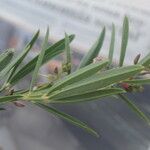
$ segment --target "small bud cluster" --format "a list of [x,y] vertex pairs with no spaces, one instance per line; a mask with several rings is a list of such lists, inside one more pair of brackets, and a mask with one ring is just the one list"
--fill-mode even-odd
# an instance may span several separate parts
[[72,73],[71,72],[71,63],[65,63],[67,64],[62,64],[62,71],[67,73],[68,74]]

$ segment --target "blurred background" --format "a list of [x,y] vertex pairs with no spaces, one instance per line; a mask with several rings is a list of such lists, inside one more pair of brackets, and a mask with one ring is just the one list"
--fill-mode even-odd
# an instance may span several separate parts
[[[100,54],[103,57],[107,57],[110,39],[111,27],[113,22],[117,28],[114,61],[118,61],[121,42],[122,23],[125,14],[128,16],[130,21],[130,34],[128,46],[128,51],[126,57],[126,64],[132,64],[135,57],[140,53],[142,57],[150,51],[150,8],[150,4],[149,0],[136,0],[132,1],[114,0],[107,0],[103,1],[97,0],[90,1],[90,0],[34,0],[0,0],[0,50],[1,52],[8,48],[15,48],[19,53],[31,38],[34,33],[40,28],[41,35],[36,44],[24,63],[35,56],[40,51],[40,45],[47,27],[48,25],[50,28],[50,35],[49,42],[53,43],[64,37],[64,32],[77,35],[75,39],[71,44],[71,47],[73,51],[73,61],[76,66],[82,57],[89,49],[100,33],[103,27],[106,26],[106,34],[105,41]],[[65,122],[30,104],[26,104],[26,107],[22,108],[18,108],[11,104],[5,106],[7,111],[0,112],[0,150],[84,150],[101,150],[150,150],[150,128],[141,120],[121,101],[108,98],[101,101],[90,102],[85,104],[65,105],[59,105],[58,108],[86,122],[100,133],[101,137],[100,138],[96,138],[73,126],[66,122]],[[146,114],[150,116],[150,87],[146,85],[145,92],[129,96]],[[63,58],[59,57],[51,61],[40,70],[43,74],[48,72],[61,65],[60,60]],[[28,86],[31,78],[30,75],[18,85],[18,88]]]

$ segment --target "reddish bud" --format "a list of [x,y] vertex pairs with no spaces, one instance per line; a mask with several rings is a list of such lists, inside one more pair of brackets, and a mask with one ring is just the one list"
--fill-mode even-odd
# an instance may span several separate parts
[[128,89],[129,88],[129,84],[127,83],[121,83],[121,85],[124,89]]
[[127,91],[130,92],[134,91],[133,90],[133,87],[127,83],[121,83],[122,88]]

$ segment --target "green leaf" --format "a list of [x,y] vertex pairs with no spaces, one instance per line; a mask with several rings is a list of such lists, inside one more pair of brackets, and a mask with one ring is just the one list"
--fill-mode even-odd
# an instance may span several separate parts
[[67,72],[67,74],[70,74],[71,72],[71,52],[69,44],[69,38],[67,34],[65,32],[65,59],[64,57],[65,60],[62,66],[62,70],[63,72]]
[[71,64],[71,53],[69,44],[70,42],[69,43],[69,38],[67,34],[65,32],[65,44],[66,58],[66,64]]
[[126,50],[128,42],[128,38],[129,28],[129,22],[127,17],[125,16],[123,24],[122,40],[121,45],[121,50],[119,64],[120,67],[123,66],[124,58],[125,58]]
[[115,39],[115,27],[113,23],[112,25],[112,30],[111,37],[111,41],[109,49],[109,64],[112,64],[113,58],[114,49]]
[[105,27],[104,27],[98,39],[95,43],[91,48],[87,54],[85,55],[81,61],[80,66],[79,64],[79,68],[81,68],[87,65],[88,65],[93,62],[93,59],[96,58],[99,53],[100,50],[103,44],[104,39],[105,35]]
[[42,45],[42,50],[38,57],[38,59],[33,73],[31,82],[30,87],[30,91],[33,90],[33,87],[36,81],[38,74],[38,72],[42,63],[45,53],[46,48],[48,43],[49,33],[49,28],[47,28],[47,30],[44,41]]
[[94,91],[101,88],[104,88],[113,84],[119,83],[119,82],[127,79],[140,72],[143,68],[142,66],[134,65],[132,66],[124,67],[112,69],[98,74],[96,74],[82,81],[78,82],[74,84],[70,84],[70,86],[67,86],[61,90],[55,91],[54,93],[50,93],[49,96],[50,99],[59,98],[57,97],[61,98],[82,94],[90,91]]
[[4,70],[0,73],[0,77],[2,77],[6,74],[7,74],[14,66],[16,70],[17,68],[23,60],[32,47],[38,37],[39,33],[39,31],[37,31],[37,33],[33,36],[32,40],[31,40],[20,54],[10,63],[9,64],[5,69],[2,69]]
[[[37,56],[33,59],[18,71],[13,77],[10,81],[10,84],[13,85],[19,81],[21,79],[34,70],[35,67],[38,59],[38,56]],[[48,61],[59,54],[62,53],[65,47],[65,39],[63,39],[53,45],[46,49],[42,64],[46,63]],[[69,36],[70,42],[74,39],[74,35],[70,35],[72,36]]]
[[52,83],[43,83],[45,84],[42,84],[42,86],[37,87],[37,89],[33,91],[41,91],[49,89],[52,85]]
[[85,102],[89,101],[98,100],[102,98],[118,94],[123,93],[125,93],[125,91],[119,88],[109,88],[105,89],[99,89],[95,91],[84,93],[86,94],[74,95],[76,96],[67,97],[67,96],[61,99],[57,98],[52,99],[52,101],[50,98],[50,103],[72,103],[81,102]]
[[13,49],[7,49],[7,50],[1,53],[0,56],[0,62],[8,55],[10,54],[8,53],[13,53]]
[[8,86],[9,88],[9,86],[8,82],[12,75],[14,70],[14,68],[12,68],[7,74],[7,76],[5,78],[4,83],[0,90],[0,92],[4,91]]
[[135,105],[132,101],[128,99],[129,98],[124,95],[120,94],[119,93],[119,97],[125,102],[126,102],[129,107],[130,108],[142,119],[148,123],[148,125],[150,125],[150,121],[149,117],[148,117]]
[[8,50],[5,51],[0,54],[0,63],[3,59],[7,54],[8,52]]
[[125,83],[127,83],[135,85],[139,85],[150,84],[150,78],[146,79],[136,79],[130,80],[126,80]]
[[0,103],[6,103],[10,102],[17,101],[17,99],[23,97],[20,95],[11,95],[7,96],[1,96],[0,99]]
[[150,65],[150,53],[149,53],[138,63],[141,65],[146,66],[144,67],[149,67]]
[[76,82],[91,76],[92,75],[96,73],[101,69],[108,64],[108,61],[103,61],[101,62],[96,63],[92,64],[91,64],[83,68],[79,69],[73,73],[65,77],[65,78],[60,80],[54,84],[55,85],[51,87],[48,93],[52,92],[53,91],[59,89],[57,88],[61,88]]
[[84,123],[77,119],[73,117],[72,116],[60,111],[59,111],[56,109],[52,107],[45,105],[41,103],[36,103],[36,105],[53,114],[58,117],[63,119],[73,124],[74,125],[83,129],[89,133],[97,137],[99,137],[99,136],[96,131],[89,127]]
[[0,73],[8,64],[9,66],[9,64],[11,61],[13,57],[14,51],[14,49],[8,49],[7,51],[1,54],[0,59]]

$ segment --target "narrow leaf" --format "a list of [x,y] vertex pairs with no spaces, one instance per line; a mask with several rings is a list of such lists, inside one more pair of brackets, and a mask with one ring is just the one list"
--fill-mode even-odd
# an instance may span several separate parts
[[65,32],[65,55],[64,62],[62,66],[62,68],[63,72],[67,72],[67,74],[70,74],[71,72],[71,53],[69,43],[69,38],[67,34]]
[[5,51],[0,54],[0,63],[3,59],[7,54],[8,52],[8,50]]
[[73,124],[74,125],[83,129],[89,133],[97,137],[99,137],[99,136],[96,131],[89,127],[84,123],[77,119],[73,117],[72,116],[60,111],[59,111],[56,109],[52,107],[45,105],[41,103],[36,103],[36,105],[53,114],[58,117],[63,119]]
[[71,96],[67,97],[67,96],[61,99],[57,98],[52,99],[52,101],[50,98],[50,103],[72,103],[81,102],[85,102],[89,101],[98,100],[102,98],[118,94],[123,93],[125,93],[125,91],[119,88],[108,88],[106,89],[101,89],[91,92],[86,92],[88,93],[73,96],[69,97]]
[[148,117],[135,105],[132,101],[128,99],[129,98],[124,95],[120,94],[119,93],[119,97],[125,102],[126,102],[129,107],[130,108],[142,119],[148,123],[148,125],[150,125],[150,121],[149,117]]
[[53,93],[49,93],[49,97],[50,99],[57,98],[62,98],[76,95],[83,94],[90,91],[94,91],[101,88],[104,88],[113,84],[119,83],[119,82],[127,79],[140,72],[143,68],[142,66],[133,65],[133,66],[124,67],[112,69],[98,74],[96,74],[84,80],[71,85],[67,86],[61,90],[56,91]]
[[96,64],[91,64],[83,68],[79,69],[73,73],[67,76],[62,80],[62,79],[57,82],[55,83],[57,84],[53,84],[55,85],[51,87],[48,93],[52,92],[53,91],[58,89],[76,82],[86,78],[89,77],[97,72],[101,69],[108,64],[108,61],[101,61],[103,62],[94,63]]
[[120,67],[123,66],[124,58],[125,58],[126,50],[128,42],[128,38],[129,26],[129,22],[127,17],[125,16],[123,24],[122,39],[121,46],[121,50],[119,64]]
[[47,28],[47,30],[44,41],[42,45],[42,50],[38,57],[38,59],[33,73],[31,82],[30,87],[30,91],[33,90],[33,87],[36,81],[38,74],[38,72],[42,63],[45,53],[46,48],[48,43],[49,33],[49,28]]
[[109,49],[109,64],[112,64],[113,58],[114,49],[115,39],[115,27],[113,23],[112,25],[112,30],[111,37],[111,41]]
[[[10,84],[13,85],[16,83],[28,74],[33,71],[36,65],[38,58],[38,56],[37,56],[33,59],[18,71],[13,77],[10,81]],[[59,54],[62,53],[65,47],[65,39],[63,39],[53,45],[46,49],[42,64],[44,64],[45,63]],[[74,35],[70,35],[72,36],[69,36],[70,42],[74,39]]]
[[8,54],[13,52],[13,49],[7,49],[7,50],[1,53],[0,56],[0,63]]
[[150,78],[146,79],[137,79],[124,81],[127,83],[137,85],[141,85],[150,84]]
[[0,103],[6,103],[16,101],[17,99],[23,97],[20,95],[11,95],[9,96],[1,96],[0,99]]
[[150,67],[150,53],[149,53],[138,63],[141,65],[142,65],[146,67]]
[[8,49],[7,51],[2,54],[1,53],[0,62],[0,71],[2,71],[5,67],[6,69],[7,64],[8,66],[11,61],[13,57],[14,51],[14,49]]
[[0,73],[0,77],[2,77],[6,74],[14,67],[17,69],[17,68],[23,60],[29,51],[32,47],[38,37],[39,33],[39,31],[37,31],[37,32],[33,37],[32,39],[27,45],[24,49],[11,63]]
[[79,64],[79,68],[81,68],[87,65],[88,65],[93,62],[93,59],[96,58],[100,51],[103,44],[104,39],[105,35],[105,27],[104,27],[98,39],[95,43],[91,48],[87,54],[85,55],[81,61],[80,66]]
[[71,64],[71,53],[69,44],[70,42],[69,43],[69,38],[67,34],[65,32],[65,44],[66,58],[66,64]]

